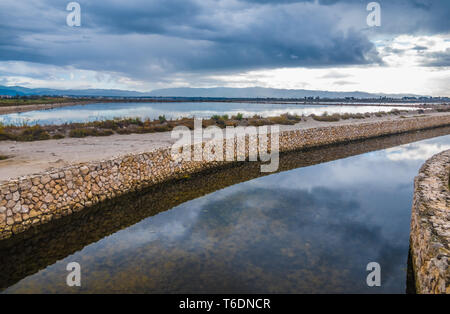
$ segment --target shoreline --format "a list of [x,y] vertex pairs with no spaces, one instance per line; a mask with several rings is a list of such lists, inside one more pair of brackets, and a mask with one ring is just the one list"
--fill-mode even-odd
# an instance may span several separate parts
[[79,102],[56,103],[50,104],[34,104],[30,105],[12,106],[0,106],[0,115],[12,114],[13,113],[20,113],[39,110],[44,110],[64,107],[71,106],[82,105],[93,104],[98,102],[92,101],[81,101]]
[[387,102],[377,103],[351,102],[330,102],[324,101],[324,103],[309,101],[291,101],[293,102],[276,100],[272,101],[264,100],[226,100],[228,99],[220,100],[211,99],[213,100],[182,100],[152,99],[148,100],[132,99],[97,99],[89,101],[76,101],[64,103],[37,104],[13,106],[0,106],[0,115],[3,115],[15,113],[20,113],[39,110],[43,110],[80,105],[86,105],[100,103],[152,103],[203,103],[207,102],[216,103],[241,103],[264,104],[298,105],[325,106],[345,106],[356,107],[360,106],[377,107],[411,107],[419,109],[433,108],[437,106],[445,105],[448,103],[442,102],[435,103],[419,102],[404,102],[400,101],[391,103]]
[[[140,147],[135,148],[134,152],[119,156],[106,158],[99,161],[74,162],[62,167],[57,167],[33,175],[29,172],[17,179],[10,179],[0,185],[0,239],[4,239],[23,232],[31,228],[74,213],[109,199],[150,186],[228,164],[236,162],[208,162],[206,157],[203,161],[174,161],[171,156],[170,142],[163,142],[164,145],[155,146],[151,141],[146,144],[153,144],[153,150]],[[313,127],[301,129],[291,126],[280,130],[280,140],[279,149],[281,153],[348,142],[446,126],[450,126],[450,114],[445,114],[370,122],[350,123],[325,127]],[[123,146],[122,140],[118,140],[116,148]],[[207,151],[205,157],[214,156],[213,152]],[[249,157],[248,146],[244,156]],[[90,146],[89,151],[94,150]]]

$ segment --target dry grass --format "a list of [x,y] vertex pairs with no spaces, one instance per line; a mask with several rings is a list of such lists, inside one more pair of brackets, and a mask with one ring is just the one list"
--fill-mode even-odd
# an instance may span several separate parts
[[77,99],[74,99],[62,97],[48,97],[30,96],[32,97],[22,96],[24,97],[12,98],[0,98],[0,107],[15,106],[23,106],[30,105],[45,104],[64,103],[77,101]]
[[82,138],[90,136],[107,136],[112,135],[115,133],[111,130],[101,130],[93,128],[76,128],[78,129],[74,129],[69,132],[69,137],[76,138]]
[[[89,122],[87,123],[69,123],[61,125],[33,126],[5,126],[0,124],[0,140],[33,141],[55,139],[61,139],[67,137],[81,138],[91,136],[107,136],[115,134],[140,134],[172,131],[176,126],[184,126],[191,130],[194,130],[194,119],[185,117],[174,120],[167,120],[165,116],[161,116],[157,119],[153,120],[148,119],[144,120],[137,118],[117,118],[109,120]],[[209,119],[202,119],[202,127],[215,126],[223,129],[229,126],[235,127],[240,126],[259,126],[279,124],[280,125],[294,125],[309,118],[296,115],[286,114],[273,117],[263,117],[259,115],[255,115],[252,117],[244,117],[242,113],[238,113],[230,117],[227,115],[215,115]],[[400,116],[405,111],[393,110],[390,112],[378,112],[373,114],[369,113],[363,114],[359,113],[355,114],[346,113],[340,114],[331,114],[325,113],[321,115],[312,115],[309,117],[316,121],[325,122],[337,122],[341,120],[356,119],[365,119],[373,116],[380,117],[391,115],[396,115]],[[450,111],[450,106],[442,106],[435,109],[439,112],[445,112]],[[419,114],[426,113],[420,109]]]
[[311,116],[314,120],[324,122],[337,122],[341,120],[341,115],[339,114],[328,115],[328,113],[326,112],[320,116],[314,115],[315,114],[311,115]]

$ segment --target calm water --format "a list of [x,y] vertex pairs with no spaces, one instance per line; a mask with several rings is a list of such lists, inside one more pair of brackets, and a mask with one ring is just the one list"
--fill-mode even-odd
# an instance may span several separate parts
[[[283,168],[301,167],[226,187],[240,179],[249,180],[252,172],[246,168],[226,170],[184,183],[175,183],[169,188],[151,192],[122,201],[115,205],[105,205],[103,216],[86,217],[85,222],[73,223],[74,232],[65,227],[44,241],[32,241],[28,249],[15,245],[12,252],[0,251],[2,265],[9,265],[14,270],[3,271],[2,284],[9,280],[21,280],[4,291],[8,293],[31,292],[106,292],[289,293],[404,293],[406,288],[406,276],[413,180],[423,162],[437,152],[450,148],[450,136],[446,135],[392,148],[362,154],[366,151],[390,146],[401,138],[385,139],[329,149],[295,154],[281,160]],[[82,288],[70,288],[65,285],[66,265],[70,262],[80,262],[82,273]],[[371,261],[381,264],[382,288],[368,288],[366,284],[366,265]],[[342,159],[305,167],[311,159],[331,160],[338,158]],[[361,154],[356,156],[344,158],[346,154]],[[47,267],[37,272],[33,267],[43,268]]]
[[217,114],[222,115],[227,114],[231,116],[241,112],[246,116],[252,116],[256,114],[264,116],[277,116],[288,112],[292,114],[304,115],[328,113],[359,113],[385,111],[390,111],[394,109],[410,110],[415,108],[400,106],[383,107],[365,106],[358,106],[302,105],[268,104],[240,103],[218,103],[214,102],[210,103],[204,103],[110,103],[81,105],[59,108],[4,115],[0,115],[0,122],[4,124],[13,124],[20,125],[24,123],[31,124],[62,124],[68,122],[84,122],[100,120],[111,119],[118,117],[135,117],[157,119],[160,115],[164,115],[170,119],[174,119],[184,117],[210,117]]

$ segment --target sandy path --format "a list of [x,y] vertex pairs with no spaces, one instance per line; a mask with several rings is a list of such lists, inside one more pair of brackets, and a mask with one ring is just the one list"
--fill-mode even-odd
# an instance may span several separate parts
[[[159,133],[120,135],[116,135],[105,137],[89,137],[80,139],[70,138],[55,140],[28,142],[0,141],[0,154],[9,156],[10,158],[6,160],[0,161],[0,183],[12,178],[41,172],[51,168],[59,168],[70,164],[109,159],[116,156],[149,151],[168,146],[176,141],[171,139],[171,132],[163,132]],[[281,126],[280,130],[304,129],[318,127],[332,126],[367,123],[377,121],[385,121],[389,120],[404,119],[397,116],[387,116],[389,117],[375,118],[375,117],[362,120],[344,120],[337,122],[321,122],[315,121],[310,118],[306,121],[292,126]],[[450,113],[430,113],[425,116],[438,115],[450,115]]]

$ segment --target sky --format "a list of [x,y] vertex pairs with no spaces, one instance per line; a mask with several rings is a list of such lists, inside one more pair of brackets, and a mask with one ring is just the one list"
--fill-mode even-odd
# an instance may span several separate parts
[[450,96],[450,0],[380,0],[380,27],[367,22],[368,15],[378,12],[367,10],[369,0],[104,0],[79,0],[81,26],[69,26],[67,22],[68,15],[75,12],[67,10],[68,0],[0,0],[0,85],[68,89],[102,88],[144,91],[174,87],[261,87],[341,91],[360,91],[376,93],[409,93],[434,96]]

